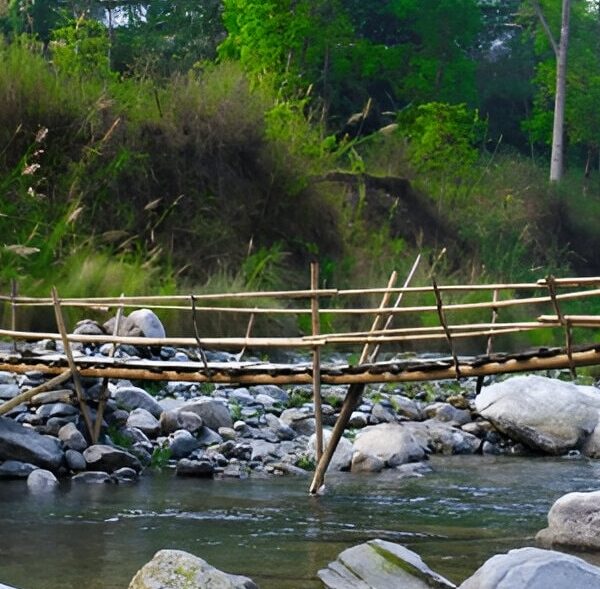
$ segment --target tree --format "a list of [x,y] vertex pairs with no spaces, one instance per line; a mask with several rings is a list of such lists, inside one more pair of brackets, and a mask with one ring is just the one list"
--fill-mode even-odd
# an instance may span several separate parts
[[570,23],[570,0],[562,0],[562,12],[560,34],[558,42],[553,34],[538,0],[532,0],[536,13],[552,47],[556,61],[556,74],[555,97],[552,138],[552,145],[550,175],[550,182],[559,182],[562,178],[564,170],[564,142],[565,134],[564,130],[567,74],[567,55],[569,43]]

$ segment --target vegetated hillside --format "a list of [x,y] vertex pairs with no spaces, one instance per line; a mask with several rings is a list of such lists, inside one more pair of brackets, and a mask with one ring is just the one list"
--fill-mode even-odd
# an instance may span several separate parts
[[[22,290],[46,294],[50,284],[59,284],[65,293],[138,292],[195,288],[230,289],[307,285],[309,260],[320,259],[323,281],[329,284],[383,285],[392,269],[406,270],[420,250],[428,254],[421,278],[428,281],[433,273],[445,280],[528,279],[552,272],[592,273],[599,270],[593,218],[598,180],[568,179],[560,189],[548,188],[544,170],[519,154],[483,149],[471,129],[480,124],[464,107],[436,104],[401,124],[353,138],[325,135],[322,126],[307,121],[304,102],[282,101],[264,87],[252,86],[238,64],[226,62],[157,85],[148,81],[67,74],[46,61],[35,43],[4,46],[0,52],[0,170],[2,287],[6,290],[11,277],[20,280]],[[452,122],[448,129],[439,120]]]

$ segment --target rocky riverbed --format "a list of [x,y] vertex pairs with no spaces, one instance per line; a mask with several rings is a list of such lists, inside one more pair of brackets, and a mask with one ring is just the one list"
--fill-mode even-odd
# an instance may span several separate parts
[[[117,380],[108,383],[108,399],[98,443],[92,444],[71,383],[39,394],[0,417],[0,479],[25,478],[32,489],[53,488],[59,478],[70,477],[73,483],[132,483],[149,467],[173,466],[180,477],[236,477],[307,474],[315,465],[315,421],[311,386],[280,387],[271,385],[238,387],[178,382],[133,382]],[[385,469],[400,469],[406,472],[426,470],[426,460],[430,454],[555,454],[582,453],[590,457],[600,456],[600,389],[541,376],[516,376],[497,382],[489,380],[477,396],[474,381],[368,386],[330,465],[330,471],[379,472]],[[20,375],[0,372],[0,402],[10,400],[20,393],[45,382],[45,376],[35,371]],[[188,361],[191,352],[176,348],[144,349],[121,346],[116,353],[125,360],[143,355],[159,359]],[[323,386],[323,414],[326,427],[334,424],[346,391],[345,387]],[[94,420],[103,390],[101,379],[83,379],[84,394]],[[141,314],[141,327],[127,321],[128,332],[165,334],[157,319],[150,311]],[[110,354],[110,345],[79,347],[77,353],[90,356]],[[34,345],[33,354],[61,344],[44,340]],[[75,331],[86,334],[99,328],[86,320]],[[224,352],[209,352],[209,358],[224,361],[235,357]]]

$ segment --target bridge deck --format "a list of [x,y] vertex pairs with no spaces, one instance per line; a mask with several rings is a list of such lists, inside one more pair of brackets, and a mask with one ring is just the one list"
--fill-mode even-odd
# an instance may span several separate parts
[[[292,364],[250,361],[240,362],[209,362],[206,366],[200,362],[159,361],[146,359],[75,356],[75,362],[82,376],[119,378],[139,380],[205,382],[228,384],[313,384],[313,366],[311,362],[291,363]],[[457,378],[456,368],[453,357],[445,357],[426,359],[415,357],[404,357],[396,359],[358,365],[339,363],[320,363],[320,379],[323,384],[338,385],[439,380]],[[592,345],[573,347],[570,357],[564,348],[557,347],[532,349],[519,353],[498,353],[468,357],[458,357],[458,377],[473,377],[505,373],[566,368],[600,364],[600,343]],[[0,355],[0,369],[15,372],[39,371],[46,374],[56,375],[69,370],[67,358],[63,354],[26,355],[7,353]]]

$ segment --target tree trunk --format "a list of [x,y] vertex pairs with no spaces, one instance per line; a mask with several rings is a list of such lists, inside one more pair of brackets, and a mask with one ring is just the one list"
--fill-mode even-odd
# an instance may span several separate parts
[[563,175],[564,161],[564,127],[566,84],[567,54],[569,39],[570,0],[563,0],[562,9],[562,17],[560,41],[558,45],[557,61],[556,88],[553,133],[550,176],[550,182],[557,182],[561,180]]

